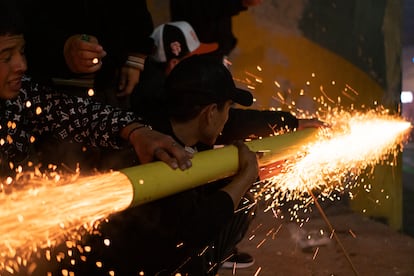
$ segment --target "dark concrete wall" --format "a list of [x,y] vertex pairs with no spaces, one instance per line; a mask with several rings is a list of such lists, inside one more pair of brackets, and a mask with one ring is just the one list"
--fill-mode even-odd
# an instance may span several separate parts
[[355,65],[359,67],[373,78],[383,87],[387,88],[385,43],[385,37],[383,31],[383,27],[385,12],[387,5],[387,0],[341,0],[337,1],[333,0],[310,0],[307,4],[300,24],[300,28],[305,36],[347,59]]

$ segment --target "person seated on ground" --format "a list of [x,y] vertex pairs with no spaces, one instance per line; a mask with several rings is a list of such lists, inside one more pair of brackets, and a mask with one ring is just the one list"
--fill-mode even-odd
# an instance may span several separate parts
[[[151,121],[153,120],[157,121],[167,116],[166,111],[168,109],[162,107],[161,103],[165,100],[166,95],[164,90],[165,80],[174,67],[184,60],[196,54],[209,55],[211,59],[215,59],[218,63],[222,63],[221,55],[215,55],[218,45],[217,43],[202,43],[198,40],[197,35],[190,24],[184,21],[178,21],[159,25],[154,31],[151,36],[154,40],[156,48],[153,54],[146,59],[145,68],[141,76],[140,81],[131,96],[131,106],[133,111]],[[238,108],[231,106],[229,113],[229,117],[220,136],[217,139],[216,144],[228,144],[235,140],[244,139],[254,137],[267,137],[282,129],[286,131],[290,130],[301,129],[307,127],[318,127],[322,125],[318,120],[298,119],[289,112]],[[254,262],[254,258],[245,252],[238,252],[236,247],[230,257],[223,265],[223,267],[232,268],[236,263],[239,268],[251,266]]]
[[[87,275],[95,275],[96,269],[95,262],[99,261],[103,264],[102,271],[112,270],[117,275],[136,275],[140,273],[147,275],[173,275],[177,272],[186,275],[216,275],[222,261],[227,257],[244,235],[253,217],[253,211],[247,207],[255,204],[254,199],[247,193],[258,177],[258,165],[256,155],[243,142],[236,143],[239,150],[239,170],[235,176],[204,185],[149,203],[128,209],[121,213],[109,217],[108,221],[101,223],[98,234],[89,236],[83,243],[96,250],[86,255],[89,263],[81,263],[75,272]],[[154,129],[170,135],[183,147],[189,151],[196,152],[201,144],[206,145],[202,148],[213,147],[228,117],[230,106],[236,103],[248,106],[252,103],[252,95],[247,91],[237,89],[227,68],[206,56],[196,55],[185,60],[175,67],[167,81],[168,104],[162,107],[167,109],[167,117],[151,121]],[[110,246],[103,246],[103,239],[110,239]]]
[[[150,120],[152,119],[157,120],[166,116],[164,112],[165,108],[160,108],[160,104],[164,99],[164,85],[165,79],[177,64],[186,58],[198,54],[210,54],[215,52],[218,48],[218,43],[201,43],[198,39],[197,35],[190,24],[184,21],[177,21],[159,25],[154,31],[151,36],[153,38],[156,49],[153,54],[147,58],[144,70],[139,83],[131,96],[131,102],[132,110],[138,114]],[[223,265],[223,267],[233,267],[236,261],[239,268],[248,267],[254,264],[254,258],[249,254],[244,252],[240,252],[235,248],[228,259]],[[213,55],[219,63],[221,57],[217,55]]]

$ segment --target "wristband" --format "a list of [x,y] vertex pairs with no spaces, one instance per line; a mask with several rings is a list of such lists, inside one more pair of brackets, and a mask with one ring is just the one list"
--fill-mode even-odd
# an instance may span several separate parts
[[127,139],[128,143],[130,140],[130,138],[133,132],[140,129],[145,127],[151,130],[152,130],[152,127],[149,125],[142,124],[142,125],[135,127],[133,129],[132,128],[128,134]]
[[127,60],[125,64],[126,65],[133,68],[140,69],[138,70],[143,71],[144,67],[143,64],[128,60]]
[[126,62],[126,65],[131,67],[139,69],[141,71],[143,71],[145,62],[145,56],[141,55],[137,56],[128,56],[128,58]]

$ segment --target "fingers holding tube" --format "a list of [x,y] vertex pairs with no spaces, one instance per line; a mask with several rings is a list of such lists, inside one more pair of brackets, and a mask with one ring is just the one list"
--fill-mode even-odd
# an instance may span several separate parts
[[164,162],[170,165],[174,169],[178,168],[182,170],[189,169],[192,165],[191,160],[190,160],[193,156],[193,154],[187,151],[181,146],[175,142],[170,142],[172,143],[167,144],[163,147],[157,147],[154,151],[154,156],[155,158]]
[[124,133],[124,137],[132,144],[139,158],[142,163],[147,163],[155,160],[159,160],[164,162],[172,168],[175,169],[179,168],[182,170],[188,169],[192,166],[191,159],[193,155],[185,150],[181,145],[177,144],[172,137],[153,130],[149,127],[135,126],[137,127],[130,126]]

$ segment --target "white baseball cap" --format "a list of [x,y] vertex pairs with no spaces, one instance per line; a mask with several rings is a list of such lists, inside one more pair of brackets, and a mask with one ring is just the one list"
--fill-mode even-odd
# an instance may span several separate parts
[[181,58],[189,55],[211,53],[218,49],[218,43],[201,43],[192,27],[188,22],[182,21],[176,21],[163,24],[155,28],[151,36],[154,40],[156,49],[152,57],[158,62],[166,62],[173,58]]

